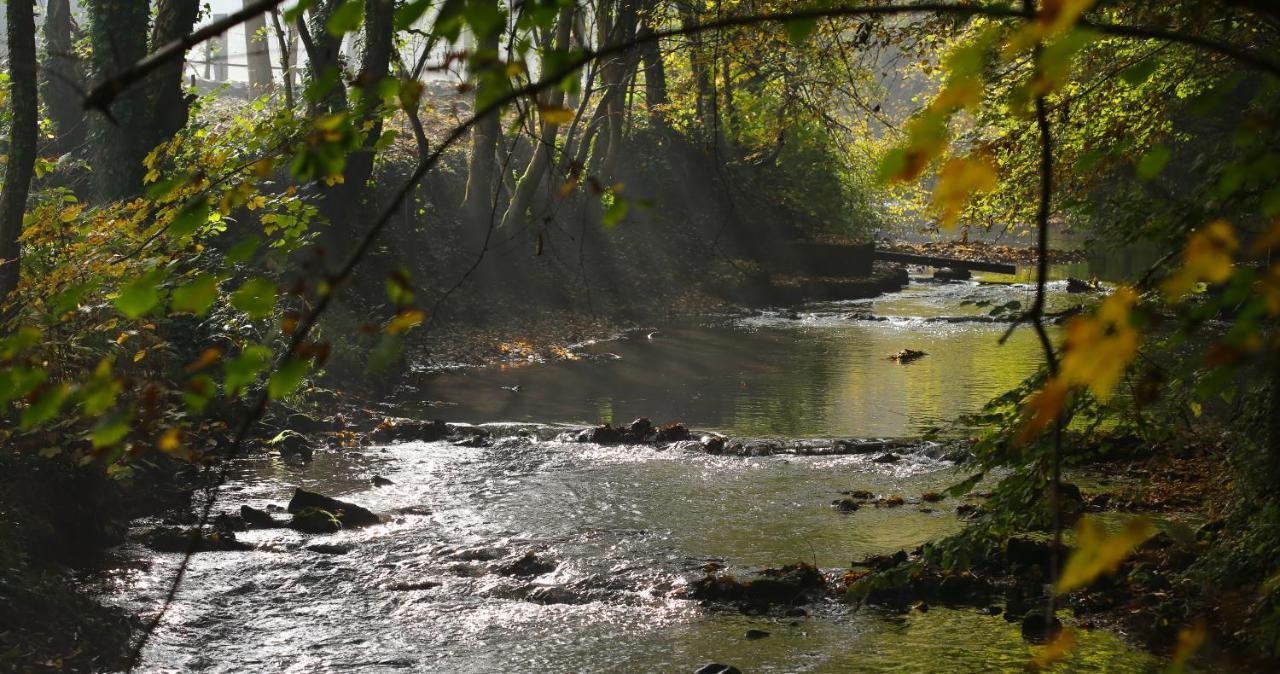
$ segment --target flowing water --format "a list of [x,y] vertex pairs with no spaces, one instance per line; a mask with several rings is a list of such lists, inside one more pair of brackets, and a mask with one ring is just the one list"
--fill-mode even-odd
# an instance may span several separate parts
[[[939,608],[904,615],[829,601],[808,605],[806,617],[744,615],[682,599],[682,588],[713,561],[738,574],[804,559],[838,575],[853,559],[907,548],[960,530],[952,500],[924,508],[917,497],[956,482],[958,472],[929,452],[906,452],[900,463],[882,464],[865,455],[729,457],[637,447],[603,447],[555,440],[560,424],[628,421],[640,415],[738,435],[804,438],[914,436],[978,405],[1035,369],[1038,346],[1027,329],[998,346],[1004,324],[929,320],[986,313],[961,301],[1028,301],[1029,286],[914,284],[904,292],[867,302],[824,304],[694,325],[664,326],[623,339],[580,347],[577,360],[427,375],[402,395],[425,416],[496,424],[492,446],[464,447],[441,441],[321,452],[304,468],[264,455],[243,461],[220,496],[219,509],[283,504],[297,485],[397,515],[391,524],[317,537],[282,529],[241,533],[255,551],[198,553],[170,614],[145,652],[145,669],[183,671],[691,672],[711,661],[733,664],[745,672],[1021,671],[1030,654],[1015,624],[971,610]],[[138,562],[108,577],[107,596],[144,614],[159,605],[179,558],[128,546],[120,553]],[[1085,632],[1069,666],[1072,671],[1144,671],[1158,664],[1107,632]],[[829,502],[849,488],[908,497],[907,507],[834,513]],[[505,576],[499,569],[529,551],[555,564],[536,576]],[[921,349],[930,355],[906,366],[886,359],[901,348]],[[305,549],[319,541],[348,551],[333,555]],[[1055,287],[1054,307],[1075,302]],[[747,640],[747,629],[768,630],[769,638]],[[370,487],[374,474],[392,480],[388,486]]]

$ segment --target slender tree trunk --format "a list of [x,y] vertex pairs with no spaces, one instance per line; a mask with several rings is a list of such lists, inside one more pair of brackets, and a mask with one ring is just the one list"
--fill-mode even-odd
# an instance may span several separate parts
[[[464,211],[476,221],[491,213],[496,197],[495,188],[497,149],[501,136],[501,115],[493,114],[479,121],[473,131],[468,176],[464,198]],[[474,60],[482,65],[474,75],[476,83],[475,98],[476,106],[489,98],[496,83],[489,76],[493,69],[503,66],[499,57],[500,33],[496,30],[490,35],[482,36]]]
[[19,241],[26,204],[34,171],[38,125],[38,111],[37,106],[38,86],[36,58],[34,10],[32,0],[9,0],[6,9],[6,19],[11,88],[9,98],[12,114],[9,154],[0,199],[0,301],[4,306],[2,315],[6,320],[11,316],[13,295],[18,286],[21,266],[21,249]]
[[[641,46],[641,56],[644,66],[645,88],[645,102],[651,127],[656,130],[665,130],[667,127],[665,114],[661,108],[669,103],[665,66],[661,55],[659,42],[655,41],[650,41]],[[646,26],[641,33],[651,34],[652,30]]]
[[[550,165],[557,135],[558,125],[543,122],[541,126],[539,141],[533,149],[533,155],[523,174],[517,183],[515,192],[501,223],[502,228],[513,227],[519,222],[524,220],[527,212],[533,204],[538,189]],[[553,49],[564,50],[569,43],[571,35],[573,7],[562,8],[557,22],[553,44]],[[564,102],[564,91],[557,88],[551,92],[545,105],[550,108],[560,108]]]
[[296,33],[288,30],[278,10],[272,10],[271,16],[279,50],[280,66],[282,70],[282,79],[286,105],[288,109],[293,109],[295,105],[294,81],[294,67],[296,60]]
[[55,155],[78,150],[84,144],[86,133],[85,113],[80,103],[79,90],[84,88],[84,76],[80,61],[74,53],[74,24],[69,0],[48,0],[43,28],[45,44],[45,57],[42,68],[41,94],[53,126],[55,137],[50,149]]

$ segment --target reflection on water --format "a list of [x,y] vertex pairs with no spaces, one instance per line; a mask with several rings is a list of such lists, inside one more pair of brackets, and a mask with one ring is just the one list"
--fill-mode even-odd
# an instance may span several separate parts
[[[1039,362],[1039,346],[1030,330],[1018,330],[1003,346],[998,343],[1008,324],[937,321],[952,316],[985,317],[991,307],[959,306],[962,301],[1030,304],[1034,288],[1025,284],[914,284],[905,291],[868,302],[829,303],[800,308],[795,314],[776,312],[713,326],[668,327],[582,348],[582,359],[535,366],[453,371],[421,377],[401,399],[442,401],[441,405],[421,412],[452,421],[521,421],[622,424],[642,415],[659,421],[682,420],[693,427],[754,436],[854,436],[875,437],[912,436],[977,408],[1033,371]],[[889,360],[888,356],[905,348],[924,350],[929,356],[905,365]],[[1049,311],[1076,304],[1081,298],[1055,289]]]
[[[920,494],[943,489],[962,477],[947,462],[909,453],[897,464],[879,464],[867,456],[719,457],[640,447],[603,447],[522,437],[509,427],[492,447],[462,447],[443,442],[318,452],[309,466],[286,465],[271,455],[243,460],[222,493],[220,509],[282,504],[297,485],[398,515],[390,525],[313,537],[283,529],[242,533],[254,552],[198,553],[171,612],[144,655],[146,671],[691,672],[710,661],[733,663],[744,672],[1021,671],[1031,654],[1015,625],[967,609],[891,614],[830,601],[809,605],[807,617],[755,616],[708,609],[682,597],[681,588],[713,561],[735,574],[805,559],[838,576],[854,559],[909,548],[960,530],[954,499],[923,505]],[[642,415],[745,435],[826,436],[905,436],[969,410],[1030,372],[1039,353],[1027,330],[996,346],[1004,325],[929,320],[985,312],[960,301],[1027,301],[1030,287],[974,284],[917,287],[876,301],[803,307],[794,318],[775,312],[708,327],[684,326],[583,350],[595,358],[537,366],[424,376],[411,397],[449,401],[424,413],[469,421],[618,422]],[[179,558],[128,546],[123,552],[147,562],[106,579],[105,595],[145,615],[159,605]],[[1068,671],[1145,671],[1156,664],[1106,632],[1085,632]],[[837,513],[829,503],[851,488],[907,498],[907,506]],[[536,576],[505,576],[499,568],[532,549],[555,567]],[[928,358],[903,366],[886,359],[902,347],[928,351]],[[350,546],[344,554],[324,554],[306,548],[318,542]],[[772,636],[748,642],[746,629],[766,629]],[[370,487],[374,474],[391,479],[390,486]],[[1054,308],[1075,301],[1055,292]]]

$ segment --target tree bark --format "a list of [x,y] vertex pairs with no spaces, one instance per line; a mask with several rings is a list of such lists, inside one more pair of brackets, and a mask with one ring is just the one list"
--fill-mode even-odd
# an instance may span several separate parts
[[[174,59],[149,77],[152,99],[148,111],[154,121],[147,124],[152,133],[147,143],[141,150],[145,154],[160,143],[166,141],[186,126],[189,118],[189,108],[193,97],[183,89],[184,60]],[[157,49],[192,32],[199,13],[199,0],[157,0],[155,24],[151,35],[151,50]]]
[[[107,201],[134,196],[141,186],[144,170],[142,163],[150,133],[144,133],[151,117],[148,110],[148,87],[139,86],[127,90],[117,97],[109,109],[110,116],[99,114],[91,115],[90,131],[96,157],[93,171],[95,190],[99,198]],[[148,4],[131,0],[94,0],[88,5],[90,24],[89,35],[93,53],[92,59],[95,79],[105,79],[147,56],[147,28],[150,17]]]
[[343,82],[343,65],[341,52],[342,38],[330,34],[326,26],[334,10],[341,4],[342,0],[319,0],[311,10],[308,19],[298,18],[298,28],[308,55],[308,93],[312,112],[334,112],[347,109],[346,91]]
[[12,115],[9,155],[0,198],[0,301],[3,305],[3,316],[7,321],[13,309],[14,293],[20,280],[21,250],[19,241],[26,204],[34,171],[38,126],[38,79],[36,63],[35,28],[33,2],[29,0],[9,0],[6,9],[6,20],[11,87],[9,97]]
[[[512,199],[500,225],[504,228],[514,227],[517,223],[524,220],[550,164],[552,149],[555,145],[558,125],[543,122],[541,126],[539,141],[533,151],[533,155],[523,174],[517,183]],[[555,31],[553,49],[562,50],[567,48],[571,35],[573,7],[564,7],[560,12]],[[556,87],[550,94],[545,104],[549,108],[560,108],[564,102],[564,91]]]
[[[665,130],[667,127],[665,113],[660,109],[669,103],[669,99],[666,79],[665,66],[661,55],[659,42],[655,41],[650,41],[641,46],[641,56],[644,66],[645,88],[645,102],[651,127],[655,130]],[[649,34],[653,31],[647,27],[642,30],[642,34]]]
[[[250,94],[254,96],[261,96],[269,92],[273,83],[271,68],[270,52],[267,33],[266,17],[260,14],[246,21],[244,25],[246,40],[246,55]],[[244,7],[253,4],[253,0],[242,0]]]
[[75,31],[69,0],[48,0],[43,28],[45,47],[45,58],[42,65],[41,93],[56,136],[50,146],[50,151],[57,155],[78,150],[83,146],[86,136],[86,120],[79,93],[85,85],[82,66],[74,51]]
[[[473,131],[467,181],[463,205],[464,211],[476,221],[491,213],[497,196],[495,190],[497,149],[501,136],[501,115],[492,114],[477,122]],[[481,65],[474,77],[476,84],[474,102],[478,105],[492,94],[495,84],[489,76],[493,69],[503,66],[499,57],[500,33],[495,30],[491,35],[481,36],[475,60]]]

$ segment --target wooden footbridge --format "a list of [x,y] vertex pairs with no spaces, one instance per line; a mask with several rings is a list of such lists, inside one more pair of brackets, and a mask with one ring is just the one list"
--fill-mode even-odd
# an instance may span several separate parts
[[873,244],[841,244],[810,242],[784,242],[769,247],[768,264],[770,271],[778,273],[825,277],[865,277],[871,275],[873,262],[878,260],[903,264],[960,270],[977,271],[1012,275],[1016,273],[1016,267],[1011,264],[912,254],[886,250],[877,250]]

